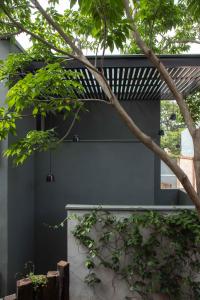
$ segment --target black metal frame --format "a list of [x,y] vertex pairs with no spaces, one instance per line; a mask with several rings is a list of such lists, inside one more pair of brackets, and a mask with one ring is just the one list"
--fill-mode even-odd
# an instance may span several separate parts
[[[103,72],[114,92],[120,100],[162,100],[173,100],[173,96],[155,68],[149,60],[143,55],[110,55],[104,57],[103,64]],[[176,84],[180,92],[185,96],[192,93],[200,88],[200,55],[160,55],[159,58],[168,70]],[[79,98],[102,99],[107,99],[101,88],[92,75],[79,61],[66,58],[65,65],[66,69],[71,69],[79,71],[83,76],[79,78],[85,89],[85,93],[79,96]],[[97,57],[93,56],[88,56],[89,61],[95,65],[101,71],[101,56]],[[35,69],[42,67],[43,63],[41,62],[33,62],[31,66]]]

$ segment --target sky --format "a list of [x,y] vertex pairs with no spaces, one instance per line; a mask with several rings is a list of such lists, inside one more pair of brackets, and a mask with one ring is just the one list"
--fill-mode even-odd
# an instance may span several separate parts
[[[22,33],[16,38],[17,40],[21,45],[24,49],[26,49],[31,46],[30,45],[30,44],[28,36],[26,34]],[[56,5],[57,10],[61,13],[66,9],[70,7],[70,1],[68,0],[60,0],[59,3],[59,5]],[[200,54],[200,44],[191,44],[191,47],[188,53],[189,54]],[[48,1],[46,0],[41,0],[40,3],[44,8],[47,6]],[[118,54],[120,53],[116,50],[114,50],[112,54]],[[86,53],[89,54],[95,54],[93,53]],[[110,52],[105,53],[108,54],[110,54]]]

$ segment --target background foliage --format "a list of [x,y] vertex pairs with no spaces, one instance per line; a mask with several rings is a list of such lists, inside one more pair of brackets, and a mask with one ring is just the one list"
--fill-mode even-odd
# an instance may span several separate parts
[[[161,113],[160,117],[161,121],[160,122],[161,129],[164,131],[164,135],[160,138],[161,147],[168,152],[170,156],[175,157],[179,157],[181,153],[181,133],[186,127],[181,114],[177,105],[175,101],[169,101],[163,100],[165,101],[161,101]],[[194,94],[190,95],[185,99],[188,105],[193,119],[197,126],[199,126],[200,118],[200,92],[198,91]],[[175,120],[171,119],[172,115],[175,115]]]
[[[180,114],[178,107],[175,101],[169,101],[163,100],[165,101],[161,101],[161,120],[160,124],[161,128],[164,132],[164,136],[161,136],[160,142],[163,149],[168,152],[170,156],[175,157],[179,157],[181,153],[181,133],[184,128],[185,130],[185,125]],[[172,120],[171,117],[172,115],[175,116],[175,120]]]

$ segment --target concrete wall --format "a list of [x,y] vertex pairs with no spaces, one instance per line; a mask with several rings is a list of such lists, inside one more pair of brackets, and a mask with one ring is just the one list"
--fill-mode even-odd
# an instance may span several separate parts
[[[39,271],[44,271],[55,266],[56,260],[65,257],[66,253],[66,239],[65,232],[61,230],[56,232],[48,230],[42,223],[56,224],[65,217],[65,213],[64,208],[67,203],[88,204],[126,204],[151,205],[155,203],[155,199],[158,193],[154,189],[159,187],[160,177],[159,164],[155,162],[155,156],[143,145],[136,140],[129,131],[112,108],[103,104],[95,103],[88,108],[90,112],[82,115],[81,120],[72,131],[69,141],[66,142],[58,149],[52,153],[53,172],[56,179],[56,183],[50,183],[44,182],[49,169],[49,155],[46,153],[37,155],[35,172],[36,176],[36,195],[35,199],[36,211],[36,264]],[[150,135],[155,139],[158,139],[159,121],[159,102],[152,102],[144,101],[142,102],[124,103],[124,107],[134,118],[138,124]],[[74,134],[78,134],[80,138],[80,143],[75,143],[70,140]]]
[[[93,210],[98,208],[97,206],[83,205],[69,205],[67,208],[67,213],[69,217],[67,224],[67,239],[68,243],[67,247],[68,261],[70,261],[70,299],[77,300],[118,300],[127,299],[142,300],[144,298],[133,291],[129,290],[121,275],[118,277],[116,273],[108,269],[97,263],[97,265],[92,272],[96,273],[98,278],[102,281],[98,284],[92,287],[87,284],[84,279],[89,273],[88,269],[85,266],[85,262],[87,255],[87,251],[83,245],[73,236],[72,232],[78,223],[72,216],[75,214],[80,217],[82,217]],[[140,206],[141,207],[131,206],[113,206],[106,206],[102,207],[103,210],[108,211],[117,218],[128,218],[130,215],[143,213],[148,210],[148,207]],[[159,211],[160,214],[173,213],[181,209],[195,209],[187,206],[183,207],[167,206],[152,206],[151,210]],[[88,236],[94,237],[95,241],[97,241],[99,237],[99,233],[101,229],[101,225],[99,223],[96,230],[92,230],[92,235],[90,232]],[[162,297],[155,294],[153,295],[148,295],[148,299],[156,300],[161,299],[169,299],[164,296]],[[140,232],[143,236],[143,240],[145,241],[149,233],[149,229],[145,228]],[[121,261],[121,267],[123,267],[128,261],[123,259]],[[185,297],[183,296],[182,300],[188,300],[188,293],[185,293]],[[109,249],[106,249],[106,253],[109,257]],[[165,241],[161,248],[168,243],[168,241]]]
[[[24,263],[30,260],[34,260],[34,187],[34,170],[33,159],[31,160],[22,167],[17,168],[13,168],[11,164],[7,159],[3,158],[2,153],[5,148],[13,142],[13,137],[9,136],[7,140],[0,142],[0,149],[1,153],[0,164],[0,241],[0,296],[13,292],[15,289],[15,274],[18,272],[23,272]],[[15,45],[6,40],[0,42],[0,59],[5,59],[10,52],[20,51],[20,49]],[[19,131],[21,136],[29,129],[33,128],[34,124],[30,119],[19,123]],[[7,90],[3,85],[0,88],[0,105],[4,105],[4,101]]]

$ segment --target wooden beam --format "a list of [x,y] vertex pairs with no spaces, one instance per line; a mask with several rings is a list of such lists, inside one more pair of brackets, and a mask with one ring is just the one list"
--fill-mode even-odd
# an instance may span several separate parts
[[59,300],[69,300],[69,263],[65,261],[60,261],[57,265],[57,269],[59,273]]
[[29,300],[33,300],[33,289],[31,280],[27,278],[23,278],[25,279],[18,280],[17,283],[17,300],[25,300],[25,299]]
[[47,283],[46,287],[43,288],[43,299],[39,299],[42,300],[59,300],[59,288],[58,279],[59,273],[56,271],[49,271],[47,274]]

